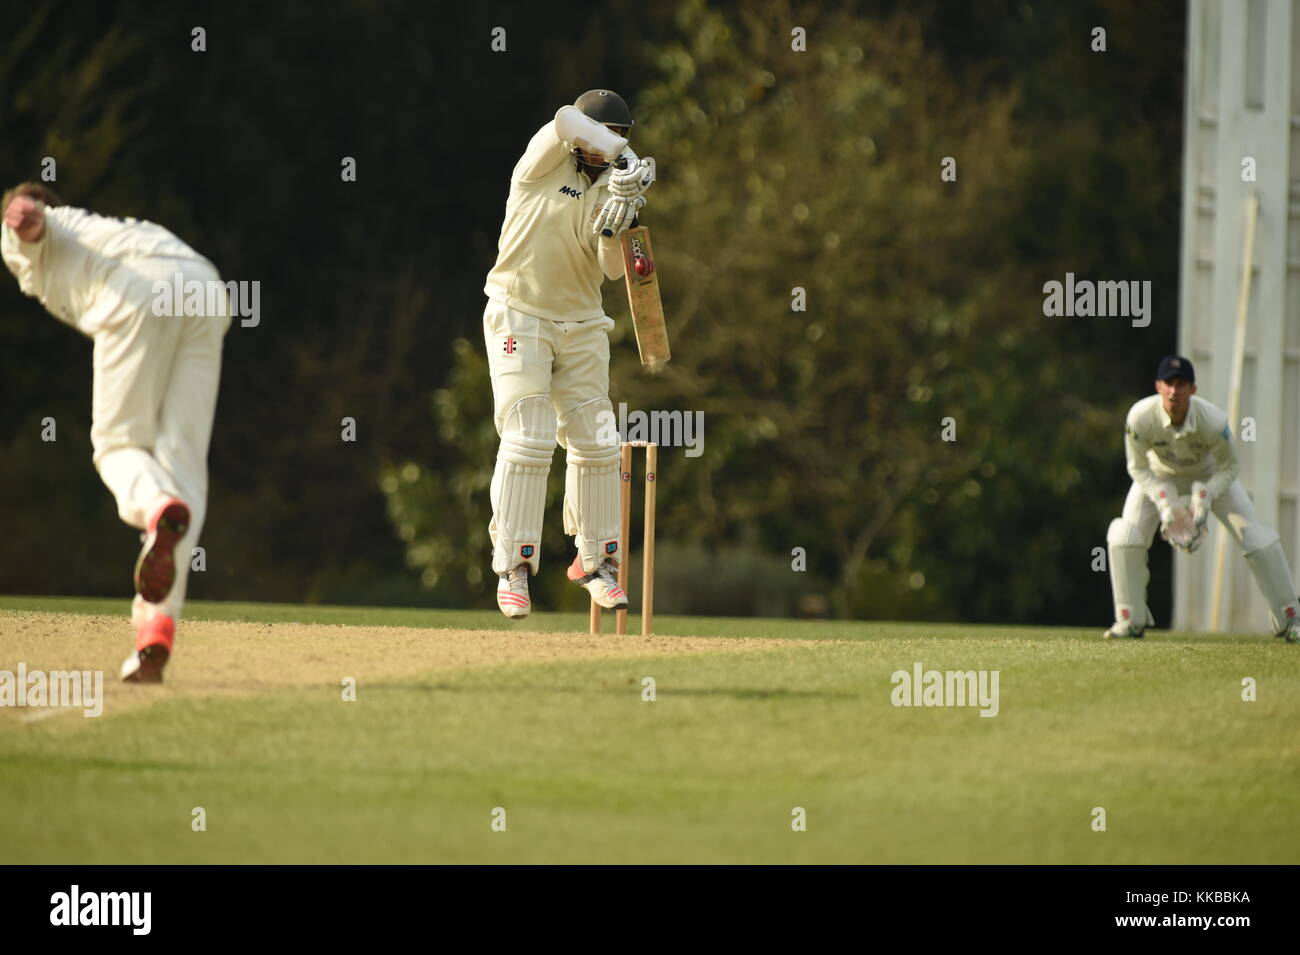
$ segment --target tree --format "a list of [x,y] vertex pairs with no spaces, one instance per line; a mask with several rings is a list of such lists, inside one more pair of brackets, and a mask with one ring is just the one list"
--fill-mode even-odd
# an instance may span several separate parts
[[[1037,370],[1021,388],[1006,379],[1052,357],[1038,300],[1010,299],[1008,272],[990,227],[1006,217],[1025,152],[1011,118],[1016,100],[1006,92],[971,96],[948,76],[940,59],[923,48],[919,24],[905,14],[874,22],[833,13],[802,22],[780,3],[746,6],[737,18],[688,0],[677,8],[678,35],[656,57],[662,75],[636,96],[637,149],[658,159],[660,180],[649,196],[644,220],[653,227],[675,357],[661,376],[646,375],[637,362],[620,293],[606,287],[607,310],[623,320],[615,334],[614,399],[634,407],[704,411],[706,440],[701,458],[672,457],[661,469],[661,523],[664,537],[721,551],[748,545],[776,555],[804,546],[817,570],[832,580],[838,614],[943,614],[958,599],[960,578],[927,573],[918,545],[942,526],[955,543],[997,544],[998,531],[972,539],[964,522],[1005,459],[1032,455],[1054,425],[1038,413]],[[418,564],[452,552],[457,522],[413,539],[407,551]],[[1014,500],[1069,491],[1071,484],[1018,469]],[[455,383],[438,397],[441,413],[462,421],[473,394]],[[807,29],[808,52],[791,50],[791,28]],[[940,179],[943,157],[957,159],[957,182]],[[791,310],[796,287],[807,292],[807,311]],[[944,419],[953,419],[957,440],[943,440]],[[409,518],[411,509],[396,492],[392,507]],[[1097,438],[1099,421],[1087,418],[1087,438]],[[469,467],[490,468],[490,455]]]

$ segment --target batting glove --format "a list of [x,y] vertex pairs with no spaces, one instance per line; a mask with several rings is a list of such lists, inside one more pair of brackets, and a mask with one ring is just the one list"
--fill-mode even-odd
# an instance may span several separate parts
[[636,196],[629,198],[612,196],[607,199],[595,221],[593,229],[597,234],[606,237],[617,237],[628,228],[646,202],[643,196]]
[[651,163],[646,159],[637,159],[633,156],[625,169],[617,169],[611,173],[608,185],[610,195],[623,198],[631,198],[643,195],[654,181],[654,175]]

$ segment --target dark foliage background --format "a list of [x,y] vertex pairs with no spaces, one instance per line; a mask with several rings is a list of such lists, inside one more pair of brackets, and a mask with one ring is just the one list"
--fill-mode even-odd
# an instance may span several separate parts
[[[492,606],[485,518],[494,443],[481,333],[482,281],[493,260],[510,170],[532,131],[586,87],[619,89],[639,116],[633,144],[661,170],[644,219],[654,230],[677,359],[663,377],[640,372],[620,286],[605,286],[606,309],[617,318],[614,400],[636,407],[705,410],[705,455],[664,454],[661,492],[659,609],[1073,623],[1105,621],[1109,584],[1089,566],[1126,488],[1120,435],[1123,409],[1150,388],[1151,368],[1175,343],[1185,10],[1182,2],[890,2],[804,6],[780,2],[641,4],[441,4],[358,0],[327,4],[42,3],[5,9],[0,56],[0,183],[38,177],[43,156],[58,160],[57,187],[73,205],[161,221],[217,263],[225,277],[262,281],[262,325],[231,330],[213,444],[207,571],[190,584],[195,598]],[[0,593],[125,595],[136,543],[89,463],[90,345],[3,280],[0,290]],[[1070,271],[1082,277],[1152,280],[1156,315],[1149,329],[1119,321],[1043,319],[1041,284]],[[542,606],[580,606],[582,594],[562,583],[561,452],[553,476]],[[1167,620],[1168,554],[1154,549],[1153,609]],[[959,183],[940,183],[939,160],[958,158]],[[808,30],[808,53],[790,52],[789,28]],[[808,312],[790,312],[790,288],[808,289]],[[359,181],[340,181],[342,157],[357,158]],[[958,441],[939,442],[941,418],[957,420]],[[190,51],[192,27],[207,29],[207,53]],[[358,421],[358,441],[340,441],[341,417]],[[1108,52],[1090,50],[1093,27],[1107,28]],[[39,440],[45,416],[57,419],[58,442]],[[507,52],[489,49],[495,26],[507,29]],[[806,549],[808,571],[791,572],[793,548]]]

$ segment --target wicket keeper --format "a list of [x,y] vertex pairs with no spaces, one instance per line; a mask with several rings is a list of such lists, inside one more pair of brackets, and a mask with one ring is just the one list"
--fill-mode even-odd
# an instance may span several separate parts
[[1148,554],[1158,524],[1166,541],[1189,552],[1196,551],[1207,533],[1205,526],[1212,511],[1243,553],[1269,606],[1274,633],[1289,643],[1300,643],[1300,621],[1295,582],[1277,533],[1257,520],[1251,500],[1238,480],[1239,466],[1225,412],[1196,396],[1195,370],[1189,359],[1177,355],[1164,358],[1156,370],[1156,394],[1136,402],[1127,415],[1125,434],[1127,469],[1133,481],[1120,517],[1111,522],[1107,537],[1116,622],[1103,635],[1107,638],[1143,638],[1145,628],[1155,624],[1145,600],[1149,577]]
[[615,325],[602,306],[601,284],[625,275],[619,235],[634,225],[653,177],[650,164],[627,147],[633,119],[622,97],[600,88],[583,93],[572,106],[563,106],[532,138],[512,174],[496,263],[486,278],[484,328],[500,442],[491,488],[492,570],[498,575],[497,602],[505,616],[522,619],[531,611],[527,577],[538,572],[546,485],[557,440],[567,451],[564,531],[574,536],[578,554],[566,574],[604,608],[626,608],[627,598],[616,579],[619,560],[619,447],[609,395],[609,331]]
[[[148,221],[101,216],[67,204],[47,185],[28,182],[9,190],[0,201],[3,212],[2,258],[26,294],[36,297],[54,316],[93,340],[93,401],[91,435],[94,465],[115,499],[121,520],[142,530],[143,546],[135,567],[132,618],[137,634],[135,650],[122,666],[122,678],[129,682],[159,682],[174,645],[175,627],[183,605],[191,554],[205,519],[208,486],[207,457],[218,389],[223,340],[230,321],[225,289],[214,266],[166,229]],[[159,314],[156,282],[172,286],[179,274],[185,284],[198,280],[206,290],[196,314]]]

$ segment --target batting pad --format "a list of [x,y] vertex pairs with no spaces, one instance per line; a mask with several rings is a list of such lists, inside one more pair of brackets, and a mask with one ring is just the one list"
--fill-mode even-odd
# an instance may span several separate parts
[[606,434],[613,410],[608,399],[598,399],[582,406],[566,419],[564,430],[567,449],[566,487],[564,515],[566,533],[573,535],[584,573],[594,572],[607,557],[619,562],[623,557],[618,551],[620,520],[619,446],[616,434]]
[[546,485],[556,444],[556,422],[554,410],[548,398],[541,396],[528,396],[518,401],[506,416],[491,487],[493,517],[489,528],[493,544],[493,571],[498,574],[505,573],[522,563],[528,563],[532,574],[538,573]]

